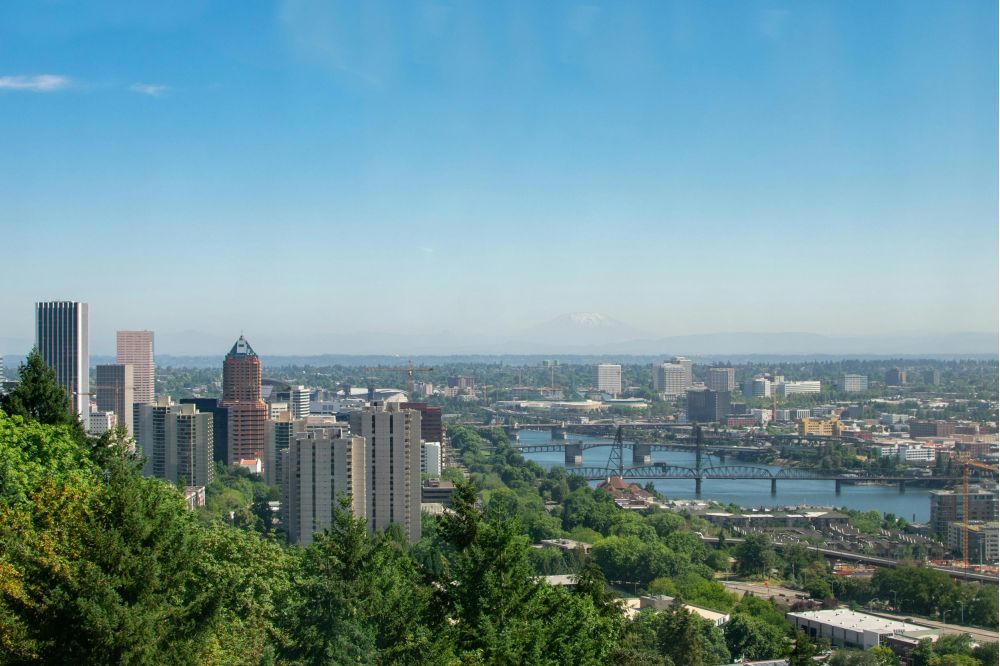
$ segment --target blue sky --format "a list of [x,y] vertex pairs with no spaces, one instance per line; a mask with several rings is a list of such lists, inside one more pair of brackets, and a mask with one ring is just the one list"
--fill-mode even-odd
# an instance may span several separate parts
[[112,348],[115,328],[144,327],[165,333],[193,330],[226,337],[391,331],[406,333],[506,334],[571,310],[602,312],[654,336],[734,330],[872,334],[998,330],[997,5],[992,2],[319,2],[8,2],[0,3],[0,284],[0,338],[31,339],[34,300],[69,299],[90,301],[94,351]]

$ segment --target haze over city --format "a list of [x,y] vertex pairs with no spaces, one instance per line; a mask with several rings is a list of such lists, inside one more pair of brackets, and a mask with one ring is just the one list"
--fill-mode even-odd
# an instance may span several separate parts
[[[110,3],[74,5],[9,2],[0,6],[0,246],[0,282],[19,287],[0,292],[0,353],[25,354],[33,338],[32,302],[73,298],[91,303],[93,353],[110,353],[115,328],[151,328],[166,353],[216,353],[243,329],[268,353],[549,352],[546,323],[570,313],[599,313],[610,324],[562,341],[569,348],[614,350],[619,343],[718,333],[805,333],[861,343],[817,341],[803,351],[856,353],[865,341],[911,339],[910,353],[982,353],[997,349],[997,43],[993,3],[731,4],[514,3],[507,5],[381,5],[291,0],[225,11],[220,6],[188,1],[146,8]],[[748,338],[716,351],[767,351],[768,343]],[[627,347],[638,353],[658,351],[656,344]]]
[[547,666],[993,666],[1000,663],[1000,142],[998,3],[987,0],[407,0],[169,0],[0,0],[0,664]]

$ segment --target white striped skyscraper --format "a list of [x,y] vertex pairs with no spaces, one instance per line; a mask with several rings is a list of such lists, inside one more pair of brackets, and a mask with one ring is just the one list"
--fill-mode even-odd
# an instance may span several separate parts
[[66,389],[73,408],[82,418],[89,418],[89,330],[88,307],[86,303],[62,301],[36,303],[36,344],[43,360],[55,371],[57,381]]

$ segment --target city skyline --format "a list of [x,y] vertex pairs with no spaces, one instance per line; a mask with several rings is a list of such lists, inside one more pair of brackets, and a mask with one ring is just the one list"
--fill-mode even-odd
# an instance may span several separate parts
[[[30,340],[31,314],[22,304],[67,297],[92,303],[94,352],[118,329],[155,329],[164,344],[188,330],[224,340],[245,329],[257,340],[380,333],[419,337],[510,338],[565,312],[598,312],[626,323],[649,338],[737,331],[865,335],[997,331],[997,7],[988,3],[829,5],[739,3],[644,6],[631,4],[470,6],[355,7],[291,0],[269,7],[242,8],[239,20],[211,5],[179,4],[151,9],[105,5],[60,9],[10,2],[1,7],[0,122],[11,128],[0,162],[0,234],[9,249],[0,265],[0,281],[20,285],[0,295],[0,339]],[[190,298],[238,274],[248,288],[225,299]],[[413,285],[435,300],[399,298],[389,311],[366,294],[402,292]],[[296,318],[268,317],[260,302],[293,308]],[[292,348],[281,353],[371,350]],[[322,307],[333,296],[342,308]]]

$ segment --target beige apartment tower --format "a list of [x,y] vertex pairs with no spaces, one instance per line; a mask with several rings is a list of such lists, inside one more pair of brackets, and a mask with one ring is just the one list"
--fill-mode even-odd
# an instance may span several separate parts
[[117,364],[129,364],[133,367],[134,399],[135,404],[154,404],[155,398],[154,335],[152,331],[141,330],[139,331],[117,331]]
[[286,450],[281,451],[281,466],[284,475],[282,511],[289,541],[305,546],[312,543],[314,534],[329,528],[332,524],[335,508],[341,497],[348,498],[350,512],[355,518],[364,516],[366,472],[365,457],[365,439],[347,434],[341,428],[323,428],[296,433]]
[[156,404],[137,404],[135,411],[135,436],[138,452],[145,458],[144,475],[164,479],[172,483],[182,482],[186,486],[206,486],[213,480],[214,474],[213,462],[214,414],[199,412],[194,404],[173,405],[168,397],[162,397]]
[[401,524],[410,542],[416,542],[421,536],[421,413],[416,410],[401,409],[398,404],[377,402],[359,412],[352,412],[350,422],[352,435],[364,437],[366,444],[366,480],[367,500],[365,513],[370,531],[382,531],[392,523]]

